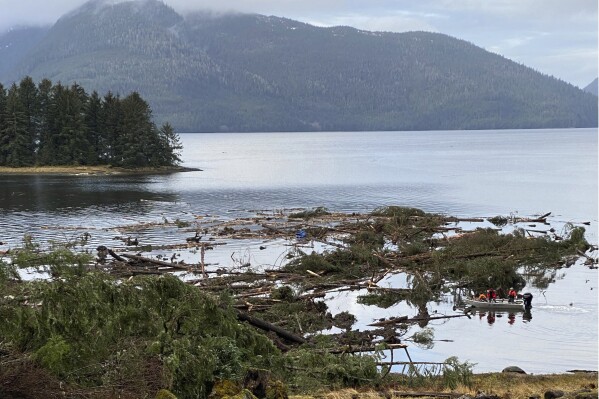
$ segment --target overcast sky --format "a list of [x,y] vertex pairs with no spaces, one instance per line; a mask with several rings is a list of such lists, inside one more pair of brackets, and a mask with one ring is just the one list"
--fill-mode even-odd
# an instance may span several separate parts
[[[598,76],[598,0],[215,0],[163,0],[179,12],[197,9],[216,9],[220,11],[241,11],[286,17],[321,26],[346,25],[367,30],[402,32],[416,30],[444,33],[467,41],[547,74],[552,75],[582,88]],[[61,15],[84,4],[87,0],[0,0],[0,33],[14,25],[54,23]]]

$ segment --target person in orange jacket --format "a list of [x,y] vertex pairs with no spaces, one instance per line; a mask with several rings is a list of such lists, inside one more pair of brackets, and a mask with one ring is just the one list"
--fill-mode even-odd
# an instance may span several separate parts
[[511,287],[508,293],[508,302],[512,303],[516,301],[515,300],[517,296],[517,294],[513,287]]

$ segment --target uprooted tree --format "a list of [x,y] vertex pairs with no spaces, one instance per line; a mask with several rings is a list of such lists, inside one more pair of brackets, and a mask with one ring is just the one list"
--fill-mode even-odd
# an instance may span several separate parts
[[[0,262],[0,365],[11,364],[0,369],[0,391],[9,389],[47,390],[53,383],[73,398],[93,391],[96,397],[140,397],[154,394],[163,387],[182,397],[206,397],[211,391],[221,389],[225,380],[240,388],[250,371],[263,370],[276,387],[280,380],[294,390],[383,384],[390,368],[381,363],[380,351],[391,348],[405,349],[405,340],[430,348],[433,332],[429,328],[408,336],[411,325],[426,327],[428,320],[441,316],[429,316],[426,304],[455,288],[475,292],[489,287],[522,287],[521,270],[551,273],[588,249],[583,227],[569,226],[564,237],[533,236],[520,227],[507,234],[488,228],[448,235],[456,230],[455,219],[410,208],[390,207],[378,209],[367,215],[335,215],[321,210],[294,216],[291,226],[266,226],[260,234],[283,237],[302,227],[308,240],[318,240],[329,244],[329,251],[306,254],[298,247],[284,267],[260,272],[214,274],[195,285],[186,284],[163,269],[169,264],[138,255],[116,255],[105,271],[88,271],[93,259],[87,253],[75,253],[63,247],[44,252],[29,239],[4,262]],[[352,331],[355,317],[347,312],[332,316],[323,297],[344,290],[360,290],[359,302],[387,307],[406,300],[417,314],[375,322],[369,331]],[[454,359],[439,366],[447,384],[466,383],[472,366]],[[21,267],[38,267],[50,273],[47,280],[22,282],[16,270]],[[409,288],[382,287],[380,281],[393,273],[405,273]],[[340,333],[321,336],[320,332],[334,325],[344,330]],[[410,358],[409,374],[422,379]]]

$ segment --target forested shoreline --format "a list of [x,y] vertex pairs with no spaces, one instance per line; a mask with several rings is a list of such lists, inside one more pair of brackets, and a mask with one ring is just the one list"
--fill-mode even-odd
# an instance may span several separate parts
[[0,84],[0,166],[11,167],[87,165],[107,165],[129,168],[156,168],[179,165],[181,145],[179,138],[170,124],[165,122],[159,129],[152,120],[152,111],[148,103],[135,91],[125,97],[109,92],[102,97],[95,91],[89,94],[77,83],[67,86],[44,79],[37,86],[31,77],[25,77],[18,83],[14,83],[7,89]]

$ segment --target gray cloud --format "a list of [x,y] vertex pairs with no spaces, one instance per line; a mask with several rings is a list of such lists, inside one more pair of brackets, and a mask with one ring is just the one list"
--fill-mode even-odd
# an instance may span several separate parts
[[[240,11],[282,16],[321,26],[346,25],[368,30],[401,32],[415,30],[423,30],[445,33],[468,41],[521,63],[579,86],[584,86],[597,76],[597,18],[598,8],[596,0],[418,0],[218,0],[163,0],[181,13],[199,9],[211,9],[217,11]],[[54,22],[62,15],[84,4],[86,0],[0,0],[0,32],[16,24],[49,24]]]

